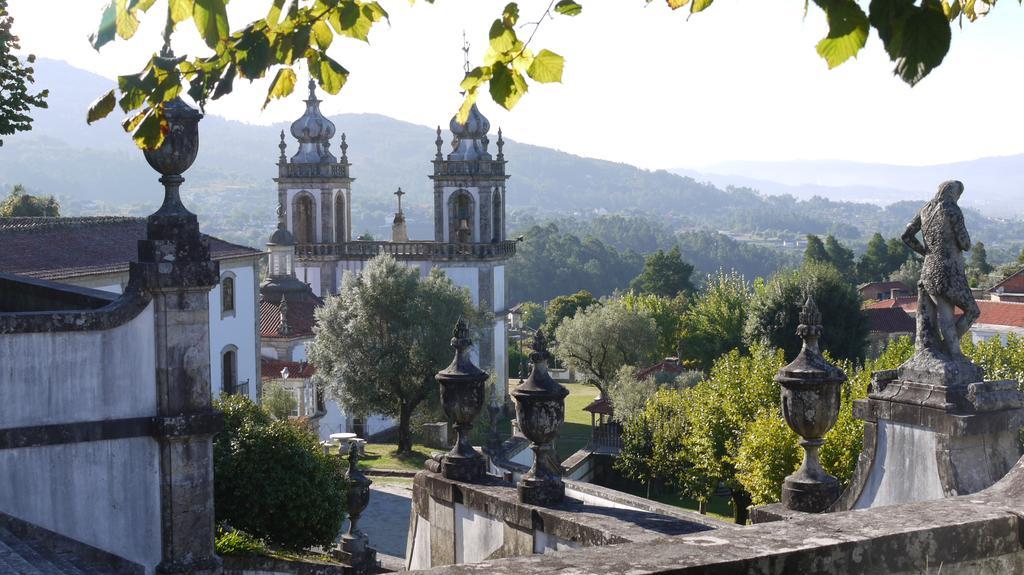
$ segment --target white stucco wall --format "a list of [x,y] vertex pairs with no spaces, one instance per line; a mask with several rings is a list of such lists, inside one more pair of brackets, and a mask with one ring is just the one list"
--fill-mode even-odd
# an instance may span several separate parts
[[233,262],[227,261],[221,262],[221,279],[233,273],[235,297],[234,313],[222,313],[221,284],[216,285],[209,294],[210,318],[210,354],[211,384],[214,398],[222,394],[222,353],[232,346],[237,349],[236,355],[237,369],[237,384],[244,384],[248,381],[250,398],[255,400],[256,386],[259,376],[256,353],[258,342],[256,330],[256,305],[258,294],[258,284],[252,261],[247,259]]
[[301,281],[309,284],[312,290],[316,295],[321,296],[320,283],[320,271],[319,267],[309,267],[296,263],[295,276]]
[[110,330],[48,333],[20,333],[0,336],[0,390],[0,427],[14,427],[147,416],[156,414],[155,349],[153,303],[137,316],[126,324]]
[[475,267],[442,267],[441,268],[445,273],[455,284],[468,289],[470,292],[472,301],[474,305],[479,305],[480,300],[479,295],[479,270]]
[[938,470],[936,432],[922,427],[888,421],[880,418],[877,424],[876,455],[865,486],[853,508],[861,509],[944,498],[944,494]]
[[[161,561],[159,477],[159,446],[153,438],[134,438],[114,441],[102,441],[31,448],[0,450],[0,481],[5,487],[0,492],[0,511],[149,567],[148,574]],[[121,380],[120,387],[125,388],[129,380]],[[147,389],[155,389],[154,384],[146,384]]]
[[1007,336],[1012,333],[1018,336],[1024,336],[1024,328],[1009,326],[989,324],[979,324],[972,325],[970,332],[973,342],[976,343],[994,338],[999,336],[1001,342],[1005,345],[1007,341]]
[[[0,450],[0,511],[151,567],[160,562],[159,447],[153,438],[131,439]],[[131,321],[110,330],[11,334],[0,336],[0,423],[4,428],[154,416],[157,409],[155,374],[155,334],[152,302]],[[103,518],[102,529],[97,529],[96,518]]]
[[507,311],[505,272],[505,266],[495,266],[493,272],[494,276],[493,286],[494,284],[494,307],[493,311],[498,314],[502,314]]

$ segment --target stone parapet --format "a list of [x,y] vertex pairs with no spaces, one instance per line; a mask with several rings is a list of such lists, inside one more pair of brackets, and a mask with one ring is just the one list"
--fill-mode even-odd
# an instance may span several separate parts
[[559,573],[578,575],[612,575],[767,574],[809,573],[820,574],[905,575],[936,572],[961,574],[1024,573],[1024,543],[1020,538],[1024,523],[1024,465],[1020,462],[996,485],[974,495],[848,512],[813,514],[774,510],[784,521],[658,539],[649,541],[569,550],[556,554],[491,560],[473,565],[451,565],[424,571],[428,575],[465,575],[485,572],[491,575],[547,575]]
[[[456,563],[474,563],[493,558],[538,554],[559,550],[657,540],[666,536],[715,530],[727,525],[696,514],[666,508],[655,503],[594,486],[576,492],[577,484],[567,481],[568,498],[556,506],[541,507],[520,503],[514,484],[490,476],[481,483],[470,484],[449,480],[436,473],[424,471],[415,476],[407,564],[411,570]],[[619,497],[607,497],[607,492],[615,493]]]

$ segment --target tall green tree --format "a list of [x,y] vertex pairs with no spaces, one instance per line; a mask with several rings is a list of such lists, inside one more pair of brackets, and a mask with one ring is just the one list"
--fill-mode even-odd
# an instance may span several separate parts
[[643,270],[630,284],[630,289],[642,293],[672,298],[680,294],[688,294],[693,292],[694,288],[691,278],[694,271],[693,265],[683,261],[679,247],[675,246],[667,252],[661,250],[645,258]]
[[13,32],[14,19],[7,10],[7,0],[0,0],[0,146],[4,145],[2,137],[31,129],[32,119],[29,114],[32,108],[46,108],[47,89],[35,93],[31,86],[35,81],[31,64],[35,62],[35,56],[30,54],[26,57],[27,67],[14,52],[20,49],[19,39]]
[[975,283],[982,278],[993,272],[995,269],[988,261],[986,248],[983,242],[978,241],[972,246],[969,264],[969,271]]
[[399,264],[394,258],[385,255],[374,258],[360,274],[346,274],[340,295],[328,298],[316,311],[315,339],[307,346],[310,362],[317,368],[316,377],[350,413],[365,414],[377,413],[398,419],[398,452],[407,454],[412,448],[411,418],[416,408],[438,391],[434,376],[451,361],[452,353],[449,344],[453,327],[460,316],[473,318],[475,313],[467,291],[457,286],[439,270],[434,269],[426,279],[420,279],[418,270]]
[[638,366],[650,365],[656,357],[658,342],[658,332],[654,320],[641,312],[631,310],[619,300],[612,300],[597,306],[592,306],[563,321],[556,331],[555,355],[560,361],[576,370],[585,382],[597,387],[602,396],[607,396],[607,390],[621,367],[625,365]]
[[622,302],[629,310],[645,315],[654,321],[658,332],[658,346],[657,353],[663,357],[676,356],[679,346],[682,318],[688,306],[688,301],[685,296],[680,294],[673,298],[648,294],[637,294],[632,291],[622,296]]
[[1017,263],[1023,266],[1024,266],[1024,249],[1023,247],[1017,259]]
[[708,371],[718,357],[734,349],[745,350],[743,335],[753,291],[742,276],[734,272],[720,271],[708,277],[703,288],[683,315],[680,328],[679,356],[682,361],[695,364],[700,369]]
[[819,236],[812,234],[807,234],[806,239],[807,245],[804,252],[804,262],[809,262],[830,263],[830,257],[825,245],[822,241]]
[[856,266],[855,257],[853,251],[842,245],[842,243],[831,234],[826,237],[825,244],[825,249],[828,255],[828,262],[832,264],[841,274],[851,282],[855,281],[856,275]]
[[574,317],[578,312],[600,303],[589,291],[581,290],[573,294],[557,296],[549,302],[545,310],[545,318],[544,331],[548,334],[555,334],[558,327],[565,319]]
[[900,237],[894,237],[887,240],[888,264],[888,269],[890,274],[899,269],[909,259],[916,256],[908,246],[904,243]]
[[60,203],[52,196],[36,196],[28,194],[22,184],[16,184],[6,198],[0,204],[0,217],[59,217]]
[[863,360],[868,332],[867,318],[861,310],[861,300],[855,286],[846,281],[834,267],[827,264],[807,263],[800,270],[778,273],[769,281],[755,290],[745,330],[745,337],[748,345],[759,343],[783,349],[787,358],[795,357],[801,346],[801,340],[794,335],[799,324],[799,310],[808,296],[814,297],[823,317],[824,334],[821,339],[821,347],[837,359]]
[[892,269],[890,269],[891,263],[888,244],[884,238],[879,232],[873,234],[868,243],[866,252],[861,257],[857,264],[859,278],[861,282],[868,282],[881,281],[891,273]]

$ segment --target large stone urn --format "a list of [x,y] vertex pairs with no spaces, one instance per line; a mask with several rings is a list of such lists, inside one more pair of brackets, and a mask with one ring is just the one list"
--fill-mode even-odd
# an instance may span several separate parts
[[532,369],[528,378],[510,393],[515,403],[516,418],[520,431],[530,442],[535,455],[532,467],[519,481],[517,488],[520,502],[536,505],[553,505],[563,501],[565,494],[565,487],[561,477],[562,469],[557,457],[554,443],[564,419],[565,399],[569,392],[548,374],[548,362],[550,358],[544,333],[538,329],[533,341],[530,357]]
[[455,349],[455,356],[448,367],[434,376],[440,387],[440,395],[444,411],[449,420],[453,423],[457,438],[451,450],[428,463],[428,469],[440,473],[446,478],[458,481],[471,482],[480,480],[486,473],[486,460],[470,445],[469,436],[474,421],[483,406],[485,393],[484,385],[489,375],[474,365],[470,357],[471,342],[466,322],[461,317],[456,324],[450,345]]
[[825,435],[837,421],[841,398],[841,385],[847,379],[842,370],[828,363],[820,352],[818,343],[823,331],[820,313],[813,299],[809,297],[802,309],[797,334],[804,339],[803,347],[794,361],[780,370],[774,379],[781,386],[781,399],[783,415],[790,428],[801,437],[800,444],[805,451],[801,468],[785,479],[782,489],[782,504],[791,510],[815,513],[824,512],[840,495],[838,480],[825,472],[820,463],[819,452]]
[[358,528],[358,521],[362,513],[368,506],[372,481],[364,475],[358,466],[359,450],[356,444],[352,442],[349,449],[348,460],[349,466],[346,476],[348,487],[346,495],[349,524],[347,532],[342,536],[340,547],[336,554],[341,561],[351,567],[351,572],[355,574],[362,574],[374,572],[376,565],[376,551],[368,545],[368,536]]

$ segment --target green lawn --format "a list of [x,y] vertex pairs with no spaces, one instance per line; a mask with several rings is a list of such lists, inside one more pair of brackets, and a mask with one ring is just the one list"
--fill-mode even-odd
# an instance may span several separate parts
[[565,419],[558,438],[556,447],[559,459],[563,461],[582,448],[589,442],[592,433],[591,424],[591,413],[582,410],[597,397],[599,393],[596,387],[590,385],[578,384],[563,384],[571,393],[566,399],[565,406]]
[[365,457],[360,459],[359,464],[361,468],[365,468],[418,471],[424,469],[424,462],[430,458],[431,454],[440,450],[422,445],[414,444],[412,454],[399,456],[396,452],[396,444],[378,444],[370,443],[365,446]]

